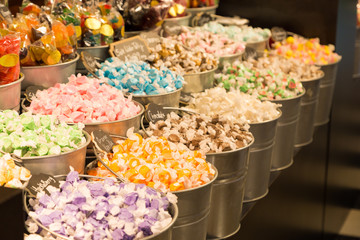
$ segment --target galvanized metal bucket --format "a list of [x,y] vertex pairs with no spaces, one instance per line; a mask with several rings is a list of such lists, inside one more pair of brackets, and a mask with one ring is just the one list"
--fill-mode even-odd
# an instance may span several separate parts
[[[142,238],[142,240],[169,240],[173,239],[172,236],[172,232],[173,226],[176,221],[178,217],[179,212],[177,204],[170,203],[169,208],[169,212],[172,217],[172,220],[167,227],[163,229],[160,233],[156,234],[146,237]],[[38,221],[29,215],[30,211],[28,205],[28,200],[29,196],[27,191],[24,191],[23,198],[24,207],[25,211],[27,214],[40,228],[49,233],[55,238],[58,239],[66,240],[70,240],[71,238],[66,237],[59,234],[51,230],[43,225]],[[101,179],[106,179],[104,178],[84,175],[80,175],[81,178],[96,179],[96,180]],[[55,176],[58,180],[62,180],[65,179],[65,176]]]
[[190,240],[188,239],[205,240],[206,238],[207,230],[208,218],[210,211],[212,191],[212,186],[218,175],[217,169],[213,166],[216,173],[213,179],[208,183],[198,187],[190,189],[180,191],[176,191],[172,192],[178,197],[178,203],[179,213],[178,218],[174,225],[173,230],[172,240]]
[[324,77],[320,80],[319,101],[317,107],[315,118],[315,122],[314,125],[317,126],[323,125],[329,122],[329,117],[332,105],[333,96],[337,74],[338,64],[341,60],[341,57],[338,62],[330,64],[324,65],[318,65],[324,73]]
[[264,52],[264,50],[268,48],[269,40],[269,38],[266,39],[261,41],[251,42],[246,42],[246,47],[247,47],[254,48],[252,49],[256,50],[256,52],[260,54]]
[[192,16],[190,13],[187,13],[187,15],[182,17],[170,18],[165,18],[164,21],[165,22],[177,23],[178,25],[183,26],[189,26],[190,24],[190,20]]
[[185,74],[183,75],[185,82],[183,86],[183,90],[182,91],[186,93],[195,93],[204,91],[206,89],[212,88],[214,84],[215,77],[214,75],[217,68],[211,70],[203,72],[197,73],[191,73]]
[[206,156],[206,160],[214,165],[218,170],[218,177],[214,183],[211,196],[211,205],[207,231],[207,239],[221,239],[229,237],[235,234],[240,228],[240,220],[242,209],[242,205],[244,197],[245,183],[248,169],[249,151],[250,146],[254,143],[254,139],[248,146],[236,150],[220,153],[208,153]]
[[156,95],[143,95],[145,96],[133,95],[132,97],[134,100],[140,103],[145,106],[150,103],[154,103],[159,105],[171,107],[179,107],[180,96],[182,89],[182,88],[169,93],[160,94]]
[[203,7],[197,8],[186,8],[186,12],[191,14],[190,25],[193,26],[192,21],[195,16],[199,13],[203,13],[214,14],[216,13],[216,9],[218,8],[218,5],[214,5],[216,6]]
[[277,104],[282,104],[281,111],[282,111],[282,115],[278,121],[276,134],[275,139],[275,143],[271,163],[271,171],[279,171],[287,168],[291,166],[293,162],[293,154],[295,138],[297,124],[299,119],[301,98],[303,97],[306,92],[304,88],[304,92],[300,95],[289,99],[273,100],[270,101]]
[[306,91],[305,95],[301,98],[300,107],[300,113],[295,136],[295,148],[299,148],[307,145],[311,143],[313,139],[315,117],[316,109],[318,102],[319,91],[320,83],[321,79],[324,77],[324,73],[322,72],[321,76],[317,78],[305,80],[301,80],[302,84]]
[[253,135],[255,139],[254,144],[250,147],[248,171],[245,187],[244,203],[249,202],[256,201],[266,196],[268,192],[268,188],[270,176],[271,163],[271,159],[274,145],[278,121],[282,114],[280,110],[280,113],[278,117],[274,119],[267,121],[256,123],[250,123],[250,131]]
[[30,170],[33,175],[35,174],[44,173],[52,175],[58,175],[67,174],[70,170],[70,166],[80,173],[84,173],[86,150],[91,140],[90,136],[87,132],[83,131],[86,138],[86,143],[82,146],[77,149],[58,155],[43,156],[31,157],[25,157],[21,158],[25,167]]
[[[100,61],[102,62],[106,60],[106,59],[110,57],[109,50],[109,46],[107,45],[103,46],[85,47],[79,47],[77,50],[78,54],[80,55],[83,51],[88,53],[92,55],[94,57],[101,59]],[[76,73],[87,74],[88,72],[82,62],[83,61],[78,61],[76,67]]]
[[219,58],[219,69],[221,69],[227,64],[231,64],[237,60],[242,61],[242,57],[244,53],[244,50],[243,52],[235,54],[223,56]]
[[24,79],[24,74],[20,73],[20,78],[17,80],[11,83],[3,85],[0,85],[0,110],[6,110],[8,109],[18,111],[20,110],[20,106],[21,88],[21,84]]
[[21,86],[23,91],[30,86],[41,86],[47,88],[52,87],[58,83],[64,83],[68,82],[68,77],[69,77],[76,72],[76,64],[79,59],[79,54],[76,54],[76,58],[68,62],[58,64],[54,65],[34,66],[27,66],[21,67],[21,71],[26,76]]

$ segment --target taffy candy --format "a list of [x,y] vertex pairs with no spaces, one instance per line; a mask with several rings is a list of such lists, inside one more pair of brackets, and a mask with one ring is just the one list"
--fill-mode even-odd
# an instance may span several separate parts
[[172,92],[183,87],[183,77],[162,66],[159,70],[151,67],[148,63],[140,61],[136,62],[123,62],[118,58],[108,58],[105,62],[101,64],[101,69],[97,70],[97,75],[102,78],[108,78],[108,83],[118,89],[137,95],[155,95]]
[[170,193],[164,195],[142,184],[126,183],[119,183],[109,177],[103,181],[92,181],[80,180],[79,175],[76,171],[71,171],[67,176],[65,181],[61,181],[60,188],[52,188],[50,196],[42,192],[38,193],[35,199],[29,199],[30,211],[26,224],[30,233],[40,232],[40,235],[47,239],[55,239],[46,231],[41,229],[32,219],[35,219],[48,229],[61,235],[73,239],[111,239],[115,240],[126,239],[142,239],[146,237],[160,233],[172,222],[172,217],[169,211],[170,204],[175,204],[177,200],[176,196]]
[[163,120],[157,121],[154,125],[151,121],[146,131],[149,135],[160,136],[164,136],[170,141],[176,143],[181,143],[187,146],[191,150],[195,150],[200,151],[206,154],[208,153],[232,151],[249,145],[253,140],[252,134],[248,131],[249,125],[244,122],[242,123],[238,121],[232,122],[220,115],[216,115],[208,116],[204,114],[198,114],[200,115],[192,114],[193,115],[186,114],[181,117],[172,111],[164,122]]
[[29,180],[31,178],[31,174],[30,171],[23,167],[17,166],[14,161],[11,157],[10,154],[5,154],[2,156],[0,156],[0,186],[3,186],[13,188],[23,188],[25,184],[25,182]]
[[257,42],[267,40],[271,36],[271,32],[269,29],[265,28],[264,29],[260,28],[254,28],[250,26],[244,26],[240,27],[232,25],[233,26],[225,26],[221,24],[214,21],[207,23],[201,27],[201,29],[217,34],[223,35],[237,42],[245,42],[243,43],[252,42]]
[[253,67],[260,69],[268,69],[275,73],[281,73],[300,80],[301,81],[317,78],[321,77],[323,73],[320,71],[320,67],[313,65],[306,64],[297,59],[292,58],[288,59],[278,55],[268,55],[270,56],[264,55],[266,56],[256,59],[251,58],[246,61],[251,63]]
[[145,1],[135,0],[131,1],[127,0],[115,0],[114,4],[124,18],[125,26],[126,31],[137,31],[153,29],[160,25],[167,14],[169,9],[172,5],[173,1],[171,0],[153,0]]
[[[211,164],[205,161],[205,157],[200,151],[192,151],[182,144],[176,144],[167,140],[165,137],[157,137],[153,136],[148,138],[143,139],[139,134],[134,134],[130,128],[127,133],[128,139],[119,141],[113,148],[113,154],[105,155],[102,160],[116,173],[134,183],[142,183],[159,190],[163,192],[172,191],[176,191],[198,187],[209,182],[214,178],[215,172]],[[101,176],[110,176],[112,175],[100,162],[97,168],[90,170],[87,174]]]
[[151,48],[152,52],[148,59],[151,65],[159,69],[164,66],[177,73],[182,75],[188,73],[196,73],[205,72],[217,68],[218,62],[214,55],[210,54],[194,49],[184,48],[181,43],[175,40],[167,38],[161,38],[161,42],[152,49]]
[[263,122],[275,119],[281,115],[278,109],[282,105],[273,103],[269,101],[261,101],[255,96],[243,93],[239,89],[227,91],[221,87],[214,87],[216,88],[207,89],[203,92],[199,93],[192,93],[193,97],[186,108],[197,112],[203,114],[213,115],[217,114],[233,122],[239,121],[242,122],[246,122],[250,124]]
[[257,96],[260,99],[265,99],[269,100],[278,99],[283,99],[295,97],[303,93],[304,91],[303,87],[299,79],[293,78],[281,73],[275,73],[268,69],[254,68],[251,63],[245,61],[243,62],[236,62],[231,65],[224,68],[222,74],[215,74],[215,78],[219,85],[228,90],[233,89],[238,89],[242,92]]
[[202,30],[201,28],[197,28],[194,30],[184,27],[183,26],[181,35],[176,35],[172,37],[172,38],[177,40],[183,44],[187,47],[192,49],[196,49],[211,54],[213,54],[218,57],[224,56],[231,55],[244,52],[245,48],[245,45],[239,42],[235,42],[227,37],[222,35],[215,34],[207,31]]
[[272,51],[275,53],[284,56],[287,58],[295,58],[300,60],[306,64],[313,64],[324,65],[328,64],[335,63],[341,59],[341,58],[338,54],[334,52],[335,48],[333,45],[321,45],[319,38],[312,38],[308,39],[295,35],[297,36],[290,36],[282,42],[278,42],[274,43],[275,50]]
[[20,62],[19,58],[20,50],[20,46],[21,40],[19,34],[11,34],[4,36],[0,37],[0,85],[8,84],[19,79],[20,69]]
[[77,76],[73,75],[69,78],[69,82],[65,84],[57,84],[53,87],[42,91],[37,91],[36,96],[32,98],[32,102],[28,109],[30,111],[37,114],[52,115],[63,121],[70,123],[86,123],[105,122],[121,120],[136,116],[141,110],[140,106],[136,105],[131,99],[131,97],[125,98],[121,91],[106,84],[102,84],[99,80],[79,75]]
[[6,110],[0,113],[0,147],[4,152],[13,153],[20,157],[26,157],[52,155],[58,155],[78,148],[82,146],[87,142],[82,130],[84,126],[77,124],[70,126],[63,122],[58,123],[55,117],[44,115],[33,115],[29,112],[19,115],[16,111]]
[[43,237],[38,234],[24,234],[24,240],[43,240]]

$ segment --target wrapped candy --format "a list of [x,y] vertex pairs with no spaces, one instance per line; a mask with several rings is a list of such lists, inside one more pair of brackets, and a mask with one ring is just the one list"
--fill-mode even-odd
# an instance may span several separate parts
[[6,110],[0,113],[0,149],[6,152],[15,154],[21,157],[41,156],[50,155],[58,155],[62,153],[71,151],[80,147],[86,143],[86,139],[82,131],[83,125],[76,125],[70,126],[62,122],[58,125],[56,118],[52,116],[47,116],[33,115],[30,113],[24,113],[20,115],[15,111],[10,110]]
[[190,8],[197,8],[213,6],[218,4],[218,1],[216,0],[186,0],[187,2],[187,7]]
[[24,0],[22,3],[21,12],[25,15],[31,14],[35,14],[35,15],[39,16],[40,12],[41,12],[41,8],[37,5],[33,3],[28,0]]
[[[134,183],[142,183],[159,190],[163,192],[176,191],[198,187],[211,181],[215,175],[215,171],[210,163],[205,161],[205,157],[201,152],[189,150],[185,145],[168,141],[165,137],[156,137],[154,136],[144,139],[138,134],[133,134],[133,129],[129,129],[127,133],[128,139],[119,141],[113,148],[114,153],[103,157],[103,161],[116,173]],[[99,162],[99,167],[89,171],[87,174],[101,176],[111,176],[112,174]]]
[[141,184],[127,183],[119,183],[109,178],[102,181],[92,181],[80,180],[78,172],[72,171],[67,175],[66,180],[61,182],[60,187],[52,190],[50,196],[45,194],[44,192],[38,193],[36,198],[29,201],[31,210],[26,225],[30,233],[40,232],[40,235],[46,239],[54,239],[49,232],[41,230],[32,219],[35,219],[50,230],[66,237],[77,239],[132,239],[134,240],[143,239],[149,236],[158,234],[168,227],[172,220],[169,210],[170,204],[175,204],[177,200],[176,196],[170,193],[163,195],[153,189]]
[[1,36],[0,39],[0,85],[6,84],[10,83],[19,79],[20,71],[20,62],[19,58],[20,50],[20,46],[21,40],[19,34],[8,34],[10,35]]
[[168,18],[182,17],[186,15],[186,6],[187,4],[185,0],[174,0],[174,2],[172,6],[170,8],[168,12],[167,17]]
[[6,154],[2,156],[0,154],[0,186],[3,186],[13,188],[23,188],[25,184],[25,182],[29,180],[31,178],[31,174],[30,171],[23,167],[17,166],[14,161],[11,157],[10,154]]

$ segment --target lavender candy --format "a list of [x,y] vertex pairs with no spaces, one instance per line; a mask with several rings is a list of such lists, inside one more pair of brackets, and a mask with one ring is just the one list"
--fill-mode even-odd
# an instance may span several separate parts
[[184,80],[182,76],[178,75],[167,68],[163,66],[159,69],[153,68],[148,63],[140,61],[136,62],[123,62],[117,58],[108,58],[102,65],[100,70],[97,70],[96,74],[100,77],[108,81],[109,84],[121,90],[137,95],[155,95],[172,92],[178,89],[182,88]]
[[61,182],[60,188],[52,191],[50,197],[43,192],[38,193],[36,199],[29,199],[30,211],[26,224],[30,233],[36,233],[47,239],[55,239],[50,233],[42,229],[34,223],[33,219],[37,220],[51,231],[62,235],[71,239],[118,240],[134,240],[139,239],[159,233],[171,223],[172,218],[168,210],[169,203],[176,203],[177,197],[168,192],[165,198],[158,192],[144,185],[130,183],[124,184],[115,183],[114,179],[107,179],[104,181],[97,181],[91,182],[80,180],[77,172],[71,171],[68,175],[65,181]]

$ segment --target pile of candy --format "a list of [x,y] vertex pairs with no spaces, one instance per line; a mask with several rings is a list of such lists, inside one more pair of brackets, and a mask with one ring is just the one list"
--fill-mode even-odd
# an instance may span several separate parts
[[206,31],[200,28],[192,30],[183,26],[181,35],[177,35],[170,37],[180,42],[185,46],[189,48],[215,55],[216,57],[220,57],[244,52],[245,48],[245,45],[239,42],[235,42],[227,37],[223,35],[221,35]]
[[221,24],[214,21],[212,21],[202,26],[201,29],[217,34],[219,34],[227,37],[237,42],[245,42],[243,43],[252,42],[258,42],[266,40],[271,36],[271,32],[269,29],[265,28],[266,29],[258,28],[254,28],[250,26],[244,26],[240,27],[232,25],[233,26],[225,26]]
[[0,186],[3,186],[13,188],[23,188],[25,184],[25,182],[29,180],[31,178],[31,174],[30,171],[23,167],[16,166],[14,161],[9,154],[5,154],[5,155],[0,157]]
[[228,90],[233,89],[238,89],[242,92],[257,96],[260,99],[266,99],[270,100],[277,99],[282,99],[295,97],[303,93],[304,90],[300,81],[299,80],[288,76],[284,74],[276,73],[276,74],[270,70],[265,68],[264,69],[254,68],[251,63],[245,62],[240,63],[236,62],[229,67],[224,67],[223,74],[216,74],[215,77],[220,86],[221,86]]
[[196,73],[205,72],[217,68],[218,62],[214,55],[206,53],[192,49],[185,48],[177,41],[172,39],[166,38],[162,38],[160,42],[156,47],[152,49],[152,53],[149,57],[149,61],[151,65],[159,69],[164,66],[177,73],[182,75],[189,73]]
[[186,109],[194,110],[198,113],[212,115],[217,114],[231,121],[237,121],[250,123],[258,123],[272,120],[280,116],[278,109],[281,105],[266,101],[261,101],[255,96],[243,93],[238,90],[232,90],[227,92],[224,88],[218,87],[210,89],[208,89],[201,93],[195,93]]
[[167,68],[161,66],[159,70],[151,67],[149,63],[138,61],[140,62],[130,62],[124,63],[118,58],[110,58],[101,64],[101,69],[95,73],[102,78],[107,78],[109,84],[121,90],[137,95],[155,95],[172,92],[178,89],[182,88],[184,80],[182,76],[178,75]]
[[297,59],[288,59],[278,55],[272,55],[268,56],[255,59],[252,58],[247,60],[247,62],[251,63],[254,68],[261,69],[268,69],[275,73],[282,73],[296,79],[300,79],[302,81],[310,79],[313,79],[321,77],[323,73],[320,71],[320,67],[313,65],[306,64]]
[[72,24],[75,26],[79,46],[84,47],[107,45],[124,37],[124,21],[121,15],[113,6],[111,2],[103,1],[94,1],[90,4],[84,3],[77,3],[69,1],[59,1],[54,7],[53,13],[57,18],[67,25]]
[[295,58],[300,60],[306,64],[313,64],[324,65],[328,64],[335,63],[341,59],[341,58],[337,53],[333,53],[335,49],[333,45],[321,45],[319,38],[314,38],[308,39],[298,36],[293,36],[295,37],[290,36],[282,42],[276,42],[274,45],[275,49],[274,52],[287,58]]
[[159,233],[171,223],[172,217],[169,212],[169,207],[171,203],[176,203],[176,197],[170,193],[163,197],[159,192],[144,185],[139,185],[132,183],[118,183],[109,178],[103,181],[95,181],[91,182],[84,180],[80,180],[77,171],[72,171],[67,176],[66,181],[62,182],[59,188],[53,188],[50,195],[46,195],[44,192],[38,193],[36,199],[30,199],[29,203],[31,210],[26,224],[30,233],[35,233],[39,231],[41,235],[47,239],[53,239],[47,231],[39,229],[39,227],[31,218],[35,219],[50,230],[63,236],[78,239],[139,239]]
[[[190,151],[184,144],[176,144],[169,141],[164,137],[156,137],[154,136],[144,139],[138,134],[133,134],[131,128],[127,134],[129,139],[119,141],[113,148],[114,154],[105,157],[103,160],[116,173],[134,183],[142,183],[159,190],[163,192],[172,191],[176,191],[198,187],[209,182],[214,178],[215,172],[210,163],[205,161],[205,156],[198,151]],[[99,162],[99,167],[91,170],[87,174],[101,176],[112,176],[112,174]]]
[[52,116],[31,115],[31,113],[24,113],[20,115],[15,111],[10,110],[6,110],[0,113],[0,147],[4,152],[13,153],[21,157],[26,157],[52,155],[58,155],[78,148],[82,146],[86,143],[86,139],[82,131],[82,126],[76,124],[71,126],[70,126],[63,122],[57,123],[58,121]]
[[217,115],[210,117],[203,114],[197,115],[196,114],[190,115],[186,114],[182,117],[173,112],[171,112],[165,121],[158,121],[154,124],[150,122],[149,128],[146,129],[148,134],[156,136],[163,136],[173,143],[181,143],[187,146],[191,150],[196,150],[205,153],[224,152],[234,150],[245,147],[251,143],[253,139],[252,135],[248,132],[249,126],[246,124],[235,122],[231,122],[224,117]]
[[69,123],[90,123],[115,121],[133,117],[137,115],[141,110],[140,106],[136,105],[130,98],[125,98],[121,91],[106,84],[102,84],[99,80],[82,76],[71,75],[67,84],[58,84],[51,88],[41,91],[37,91],[36,96],[32,98],[32,102],[28,109],[30,111],[37,114],[52,115],[56,117],[60,120]]
[[0,85],[8,84],[15,81],[19,79],[20,69],[20,62],[19,58],[20,50],[20,44],[21,40],[19,34],[9,34],[0,38]]
[[218,0],[187,0],[187,7],[190,8],[196,8],[207,7],[211,6],[218,5]]

